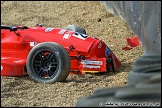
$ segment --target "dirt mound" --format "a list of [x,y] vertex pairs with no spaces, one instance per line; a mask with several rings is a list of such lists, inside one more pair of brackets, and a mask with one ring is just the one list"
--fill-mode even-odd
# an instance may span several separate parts
[[126,45],[126,37],[132,37],[133,35],[122,20],[107,12],[106,7],[102,5],[97,1],[20,1],[1,1],[1,25],[13,25],[34,26],[39,23],[46,27],[58,27],[65,28],[68,24],[73,24],[81,26],[86,29],[87,35],[94,36],[104,41],[110,48],[119,59],[123,65],[121,67],[115,74],[109,73],[103,75],[97,74],[86,74],[82,76],[72,74],[68,76],[67,81],[65,82],[59,82],[52,84],[42,84],[33,82],[28,76],[24,77],[1,77],[1,106],[4,107],[8,106],[9,107],[25,107],[23,106],[30,107],[36,106],[47,107],[57,107],[71,107],[75,106],[75,102],[80,98],[92,93],[96,88],[110,87],[121,86],[126,86],[127,82],[127,75],[131,68],[133,62],[135,58],[142,54],[142,50],[141,46],[138,47],[131,50],[125,51],[122,50],[122,47]]

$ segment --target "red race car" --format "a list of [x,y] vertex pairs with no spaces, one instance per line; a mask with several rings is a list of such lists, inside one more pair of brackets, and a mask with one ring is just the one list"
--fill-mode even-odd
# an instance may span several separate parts
[[121,62],[118,59],[110,49],[103,41],[93,37],[86,35],[85,29],[79,26],[73,25],[68,25],[66,29],[56,28],[48,28],[44,27],[40,24],[38,24],[34,27],[20,26],[11,26],[1,25],[1,76],[23,76],[28,75],[33,81],[41,83],[53,83],[59,81],[65,81],[69,74],[82,74],[86,72],[94,73],[105,72],[112,72],[117,70],[121,66]]

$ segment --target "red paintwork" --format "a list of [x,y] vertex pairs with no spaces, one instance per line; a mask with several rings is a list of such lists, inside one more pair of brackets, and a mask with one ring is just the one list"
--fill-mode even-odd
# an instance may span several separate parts
[[125,39],[127,40],[127,44],[132,47],[135,47],[140,45],[140,40],[139,42],[138,36],[133,36],[135,37]]
[[140,45],[140,42],[137,35],[131,38],[126,38],[126,41],[128,45],[122,48],[122,50],[129,50]]
[[[107,45],[102,41],[96,38],[95,38],[88,36],[87,38],[83,38],[83,39],[73,36],[75,32],[66,30],[65,31],[61,33],[62,29],[58,28],[54,28],[50,31],[46,32],[47,28],[38,26],[34,27],[31,27],[27,29],[19,29],[15,32],[19,34],[19,36],[16,36],[16,34],[8,29],[1,29],[1,76],[23,76],[27,75],[26,68],[26,62],[28,54],[32,48],[32,44],[33,42],[35,47],[38,43],[47,42],[55,42],[60,44],[61,45],[68,51],[71,45],[73,45],[75,49],[73,49],[69,52],[69,56],[76,56],[83,55],[85,56],[85,60],[92,60],[103,61],[102,65],[98,65],[96,66],[101,66],[97,68],[93,68],[97,65],[89,65],[92,68],[83,68],[83,64],[81,64],[81,60],[80,59],[76,59],[72,60],[71,58],[71,73],[77,73],[75,72],[73,71],[77,71],[79,72],[76,72],[81,74],[84,72],[106,72],[106,58],[107,58],[105,53]],[[114,69],[117,70],[121,65],[120,61],[116,57],[110,49],[110,51],[108,57],[108,58],[112,58],[113,60]],[[109,64],[110,71],[113,71],[112,66],[113,65]],[[17,27],[20,28],[22,27]]]

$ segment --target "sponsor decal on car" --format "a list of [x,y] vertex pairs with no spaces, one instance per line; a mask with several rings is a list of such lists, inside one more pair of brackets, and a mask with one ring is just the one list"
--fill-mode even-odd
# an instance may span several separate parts
[[63,39],[69,39],[70,38],[70,34],[64,34]]
[[45,32],[49,32],[53,30],[55,28],[49,28],[45,29]]
[[88,65],[83,65],[82,68],[91,68],[89,69],[96,68],[100,68],[100,66]]
[[85,60],[81,60],[81,64],[93,64],[98,65],[102,65],[104,63],[101,61],[97,61]]
[[60,34],[64,34],[66,30],[65,29],[61,29],[58,33]]

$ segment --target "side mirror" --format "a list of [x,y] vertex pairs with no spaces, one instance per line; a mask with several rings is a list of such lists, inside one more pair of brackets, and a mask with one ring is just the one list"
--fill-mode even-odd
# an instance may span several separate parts
[[17,31],[18,28],[16,27],[12,27],[11,26],[10,31]]
[[16,31],[19,29],[16,27],[11,27],[10,30],[11,33],[12,31],[18,36],[20,36],[18,32],[17,34]]

